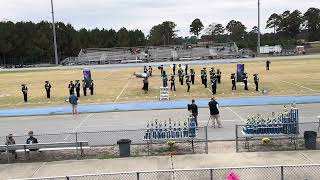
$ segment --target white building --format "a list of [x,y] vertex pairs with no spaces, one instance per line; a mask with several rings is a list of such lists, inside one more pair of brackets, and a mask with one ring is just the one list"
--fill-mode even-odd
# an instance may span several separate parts
[[277,53],[281,53],[282,51],[282,47],[281,45],[271,46],[265,45],[267,46],[261,46],[260,49],[260,53],[263,54]]

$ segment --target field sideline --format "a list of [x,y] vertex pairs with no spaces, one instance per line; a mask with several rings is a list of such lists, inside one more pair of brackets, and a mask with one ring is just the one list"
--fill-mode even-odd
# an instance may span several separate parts
[[[245,70],[249,75],[249,92],[244,91],[242,84],[237,85],[238,91],[231,91],[230,74],[236,71],[236,64],[194,65],[188,67],[196,69],[196,81],[195,85],[191,86],[191,90],[188,94],[186,85],[182,86],[178,83],[178,78],[176,78],[176,92],[170,92],[171,100],[198,98],[207,98],[211,97],[211,89],[205,89],[200,82],[200,71],[204,66],[209,70],[213,66],[217,69],[221,69],[222,73],[222,84],[218,85],[217,97],[240,97],[265,96],[260,92],[254,92],[253,74],[258,73],[260,77],[260,85],[261,89],[269,89],[269,96],[294,95],[320,95],[320,60],[314,59],[305,60],[305,59],[293,60],[272,61],[271,67],[271,71],[266,71],[264,61],[244,62]],[[53,69],[42,69],[23,71],[0,71],[0,108],[30,107],[39,106],[50,106],[67,104],[64,100],[68,97],[68,91],[67,87],[70,80],[82,80],[82,69],[78,68],[70,69],[62,68],[61,70]],[[92,74],[95,84],[95,96],[80,97],[80,104],[92,104],[132,102],[157,101],[159,97],[159,88],[162,84],[159,70],[154,66],[153,76],[149,80],[149,94],[144,94],[142,90],[142,79],[134,78],[133,73],[143,71],[143,68],[111,69],[92,69]],[[23,83],[27,84],[29,89],[29,102],[24,104],[20,87]],[[48,79],[52,85],[52,98],[48,101],[45,94],[44,83]],[[172,74],[172,69],[166,68],[168,74]]]

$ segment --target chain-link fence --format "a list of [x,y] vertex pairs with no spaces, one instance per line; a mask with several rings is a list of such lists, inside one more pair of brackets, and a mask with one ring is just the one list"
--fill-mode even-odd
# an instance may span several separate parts
[[[87,142],[89,146],[79,148],[78,146],[65,148],[60,144],[58,148],[40,149],[41,153],[30,153],[30,160],[34,162],[43,161],[49,161],[66,160],[78,158],[113,158],[119,157],[119,147],[117,142],[122,139],[131,139],[130,150],[132,156],[164,155],[167,155],[173,151],[177,154],[208,153],[208,138],[207,127],[198,127],[196,133],[196,137],[184,138],[166,138],[143,140],[147,131],[146,129],[136,130],[103,131],[97,132],[79,132],[69,133],[49,134],[33,135],[33,137],[37,139],[40,147],[42,143],[52,143],[52,144],[64,142],[77,144],[79,142]],[[14,160],[10,153],[5,153],[7,150],[5,144],[7,137],[0,137],[0,163],[15,162],[23,162],[27,160],[24,154],[26,149],[17,150],[19,156]],[[13,136],[16,145],[23,145],[27,144],[28,135],[22,136]],[[173,148],[168,145],[168,141],[174,141],[174,145]],[[80,153],[84,156],[79,157]],[[2,155],[1,152],[1,147],[2,149]]]
[[[305,144],[304,133],[307,131],[312,131],[317,133],[316,139],[319,144],[320,131],[319,133],[320,127],[320,122],[306,122],[304,123],[285,124],[273,125],[266,125],[261,128],[253,128],[251,133],[246,133],[244,129],[248,126],[246,125],[236,125],[235,131],[236,141],[236,152],[243,151],[275,151],[298,150],[306,150]],[[263,139],[268,139],[264,142]]]
[[100,174],[94,175],[70,176],[59,177],[53,178],[48,178],[32,179],[35,180],[41,180],[39,179],[48,180],[110,180],[175,180],[225,180],[229,176],[235,176],[242,180],[255,180],[259,179],[278,180],[316,180],[320,179],[320,165],[302,165],[300,166],[272,166],[252,167],[230,168],[201,169],[185,170],[177,170],[157,171],[143,172],[121,173]]

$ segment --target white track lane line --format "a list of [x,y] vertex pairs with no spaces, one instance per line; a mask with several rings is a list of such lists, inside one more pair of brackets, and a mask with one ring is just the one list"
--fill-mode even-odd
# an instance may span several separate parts
[[245,122],[245,120],[237,113],[229,107],[226,108],[229,110],[238,117],[241,121]]
[[[93,114],[89,114],[86,118],[81,121],[78,125],[72,132],[73,133],[74,133],[82,126],[84,122],[88,120]],[[70,134],[68,134],[64,140],[65,141],[72,135]]]
[[312,89],[298,84],[286,81],[280,80],[281,82],[293,85],[299,87],[304,88],[302,89],[306,89],[312,91],[317,91]]
[[116,102],[127,88],[128,87],[132,77],[132,75],[131,75],[128,80],[127,84],[124,86],[122,90],[117,97],[115,101]]

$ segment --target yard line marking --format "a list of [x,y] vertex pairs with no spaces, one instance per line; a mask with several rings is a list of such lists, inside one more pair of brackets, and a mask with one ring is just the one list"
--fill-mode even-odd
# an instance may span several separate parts
[[[195,77],[196,81],[200,83],[201,85],[202,86],[203,86],[202,82],[198,79]],[[210,93],[212,96],[212,91],[208,88],[204,88],[207,89]]]
[[115,101],[116,102],[120,97],[123,93],[127,87],[128,87],[131,80],[132,74],[129,78],[129,79],[127,83],[123,88],[119,95],[117,97]]
[[34,177],[44,165],[46,165],[47,162],[43,162],[39,167],[40,168],[36,168],[38,169],[33,173],[31,177]]
[[293,85],[306,89],[312,91],[317,91],[312,89],[298,84],[286,81],[280,80],[281,82]]
[[241,121],[245,122],[245,120],[237,113],[229,107],[226,108],[229,110],[239,118],[240,118]]
[[[84,122],[88,120],[93,114],[89,114],[86,118],[81,121],[78,125],[72,132],[73,133],[74,133],[82,126]],[[65,141],[71,136],[71,132],[70,134],[68,134],[64,140]]]

